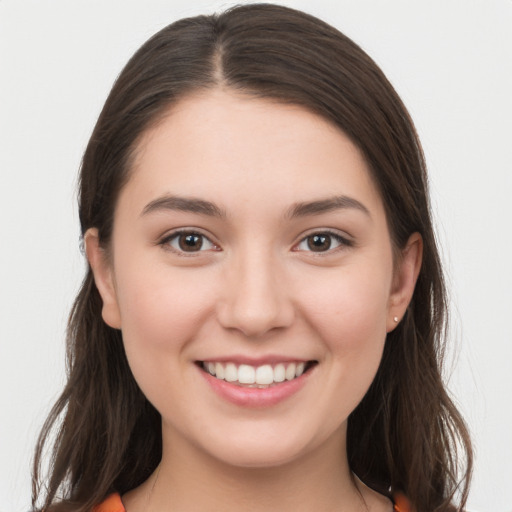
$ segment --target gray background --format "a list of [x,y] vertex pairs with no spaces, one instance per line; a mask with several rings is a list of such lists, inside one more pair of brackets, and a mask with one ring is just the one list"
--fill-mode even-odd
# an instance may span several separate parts
[[[451,292],[452,316],[451,350],[446,373],[450,388],[469,423],[477,452],[475,478],[469,502],[469,510],[504,512],[512,510],[512,275],[511,138],[512,100],[512,1],[508,0],[319,0],[279,2],[313,13],[339,28],[363,47],[381,65],[410,110],[423,143],[431,175],[433,204]],[[37,431],[64,382],[64,334],[66,318],[84,268],[78,242],[79,231],[75,203],[76,173],[88,136],[114,79],[131,54],[154,32],[177,18],[221,9],[233,4],[219,1],[97,0],[0,0],[0,414],[0,512],[25,512],[29,507],[29,467]]]

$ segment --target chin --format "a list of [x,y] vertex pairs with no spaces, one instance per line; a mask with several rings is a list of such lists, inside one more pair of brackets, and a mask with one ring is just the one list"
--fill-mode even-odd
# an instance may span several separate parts
[[238,468],[255,469],[269,469],[276,468],[287,465],[300,458],[301,453],[278,450],[267,450],[261,446],[253,450],[245,449],[243,453],[238,452],[236,453],[232,452],[223,454],[218,454],[217,457],[222,463]]
[[223,463],[237,468],[269,469],[287,465],[304,458],[317,451],[322,444],[331,444],[325,439],[330,437],[325,431],[315,436],[307,436],[307,426],[302,428],[298,428],[295,434],[289,429],[280,429],[269,432],[267,436],[263,431],[249,433],[245,435],[235,436],[226,435],[216,442],[211,443],[209,447],[203,446],[203,449],[208,451],[211,456]]

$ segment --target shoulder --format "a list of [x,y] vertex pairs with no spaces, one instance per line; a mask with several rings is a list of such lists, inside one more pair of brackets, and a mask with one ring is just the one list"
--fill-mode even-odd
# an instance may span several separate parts
[[93,512],[125,512],[125,508],[121,500],[120,494],[114,493],[109,496],[100,504],[96,506],[93,510]]

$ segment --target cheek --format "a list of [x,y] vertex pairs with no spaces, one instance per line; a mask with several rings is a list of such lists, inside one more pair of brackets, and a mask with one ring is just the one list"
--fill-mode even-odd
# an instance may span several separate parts
[[136,379],[143,390],[151,393],[147,388],[154,381],[155,386],[168,385],[173,369],[177,369],[181,364],[189,362],[188,348],[192,343],[201,325],[208,321],[212,303],[211,294],[215,280],[205,279],[204,273],[184,272],[177,272],[168,266],[159,264],[137,265],[131,261],[125,265],[119,264],[116,273],[118,303],[121,314],[121,326],[124,345],[129,362]]
[[135,257],[132,261],[120,263],[116,268],[117,293],[121,317],[122,336],[127,358],[134,377],[142,391],[159,411],[165,411],[172,416],[179,409],[181,402],[181,381],[175,376],[180,375],[181,380],[184,375],[183,370],[189,371],[191,356],[189,347],[193,347],[198,331],[210,318],[212,300],[210,290],[214,288],[213,280],[205,279],[204,273],[199,281],[200,274],[192,272],[177,272],[167,265],[139,265]]
[[338,269],[312,281],[316,285],[308,287],[308,293],[303,295],[303,302],[307,302],[307,308],[316,319],[317,327],[324,332],[342,332],[346,334],[352,333],[351,337],[362,337],[376,330],[385,334],[391,278],[391,271],[387,272],[382,268],[361,267],[355,265],[350,268]]
[[309,293],[304,295],[303,306],[304,315],[325,346],[328,360],[335,370],[334,374],[339,386],[343,386],[348,394],[354,397],[354,406],[362,397],[371,383],[379,366],[386,337],[389,293],[391,284],[391,264],[355,266],[337,269],[320,281],[317,276],[316,286],[309,288]]
[[329,419],[325,425],[327,431],[334,430],[347,419],[363,398],[374,379],[381,361],[386,337],[386,323],[390,281],[383,272],[369,271],[367,267],[365,272],[350,272],[331,280],[330,285],[309,295],[309,307],[303,306],[309,311],[308,322],[325,348],[325,363],[329,376],[329,384],[325,386],[323,396],[319,398],[319,404]]
[[122,330],[128,334],[137,335],[141,342],[169,344],[173,339],[182,340],[187,338],[187,332],[195,326],[200,318],[204,315],[206,306],[210,301],[211,280],[202,274],[191,272],[175,272],[170,266],[161,265],[148,265],[145,270],[136,265],[129,265],[124,268],[120,265],[116,278],[118,282],[117,294],[121,314]]

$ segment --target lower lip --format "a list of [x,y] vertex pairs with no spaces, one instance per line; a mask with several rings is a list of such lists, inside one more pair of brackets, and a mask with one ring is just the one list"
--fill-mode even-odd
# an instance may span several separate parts
[[274,406],[290,397],[299,391],[306,383],[313,369],[290,381],[285,381],[267,388],[252,388],[240,386],[214,377],[198,367],[199,371],[216,394],[222,398],[238,406],[253,408],[262,408]]

